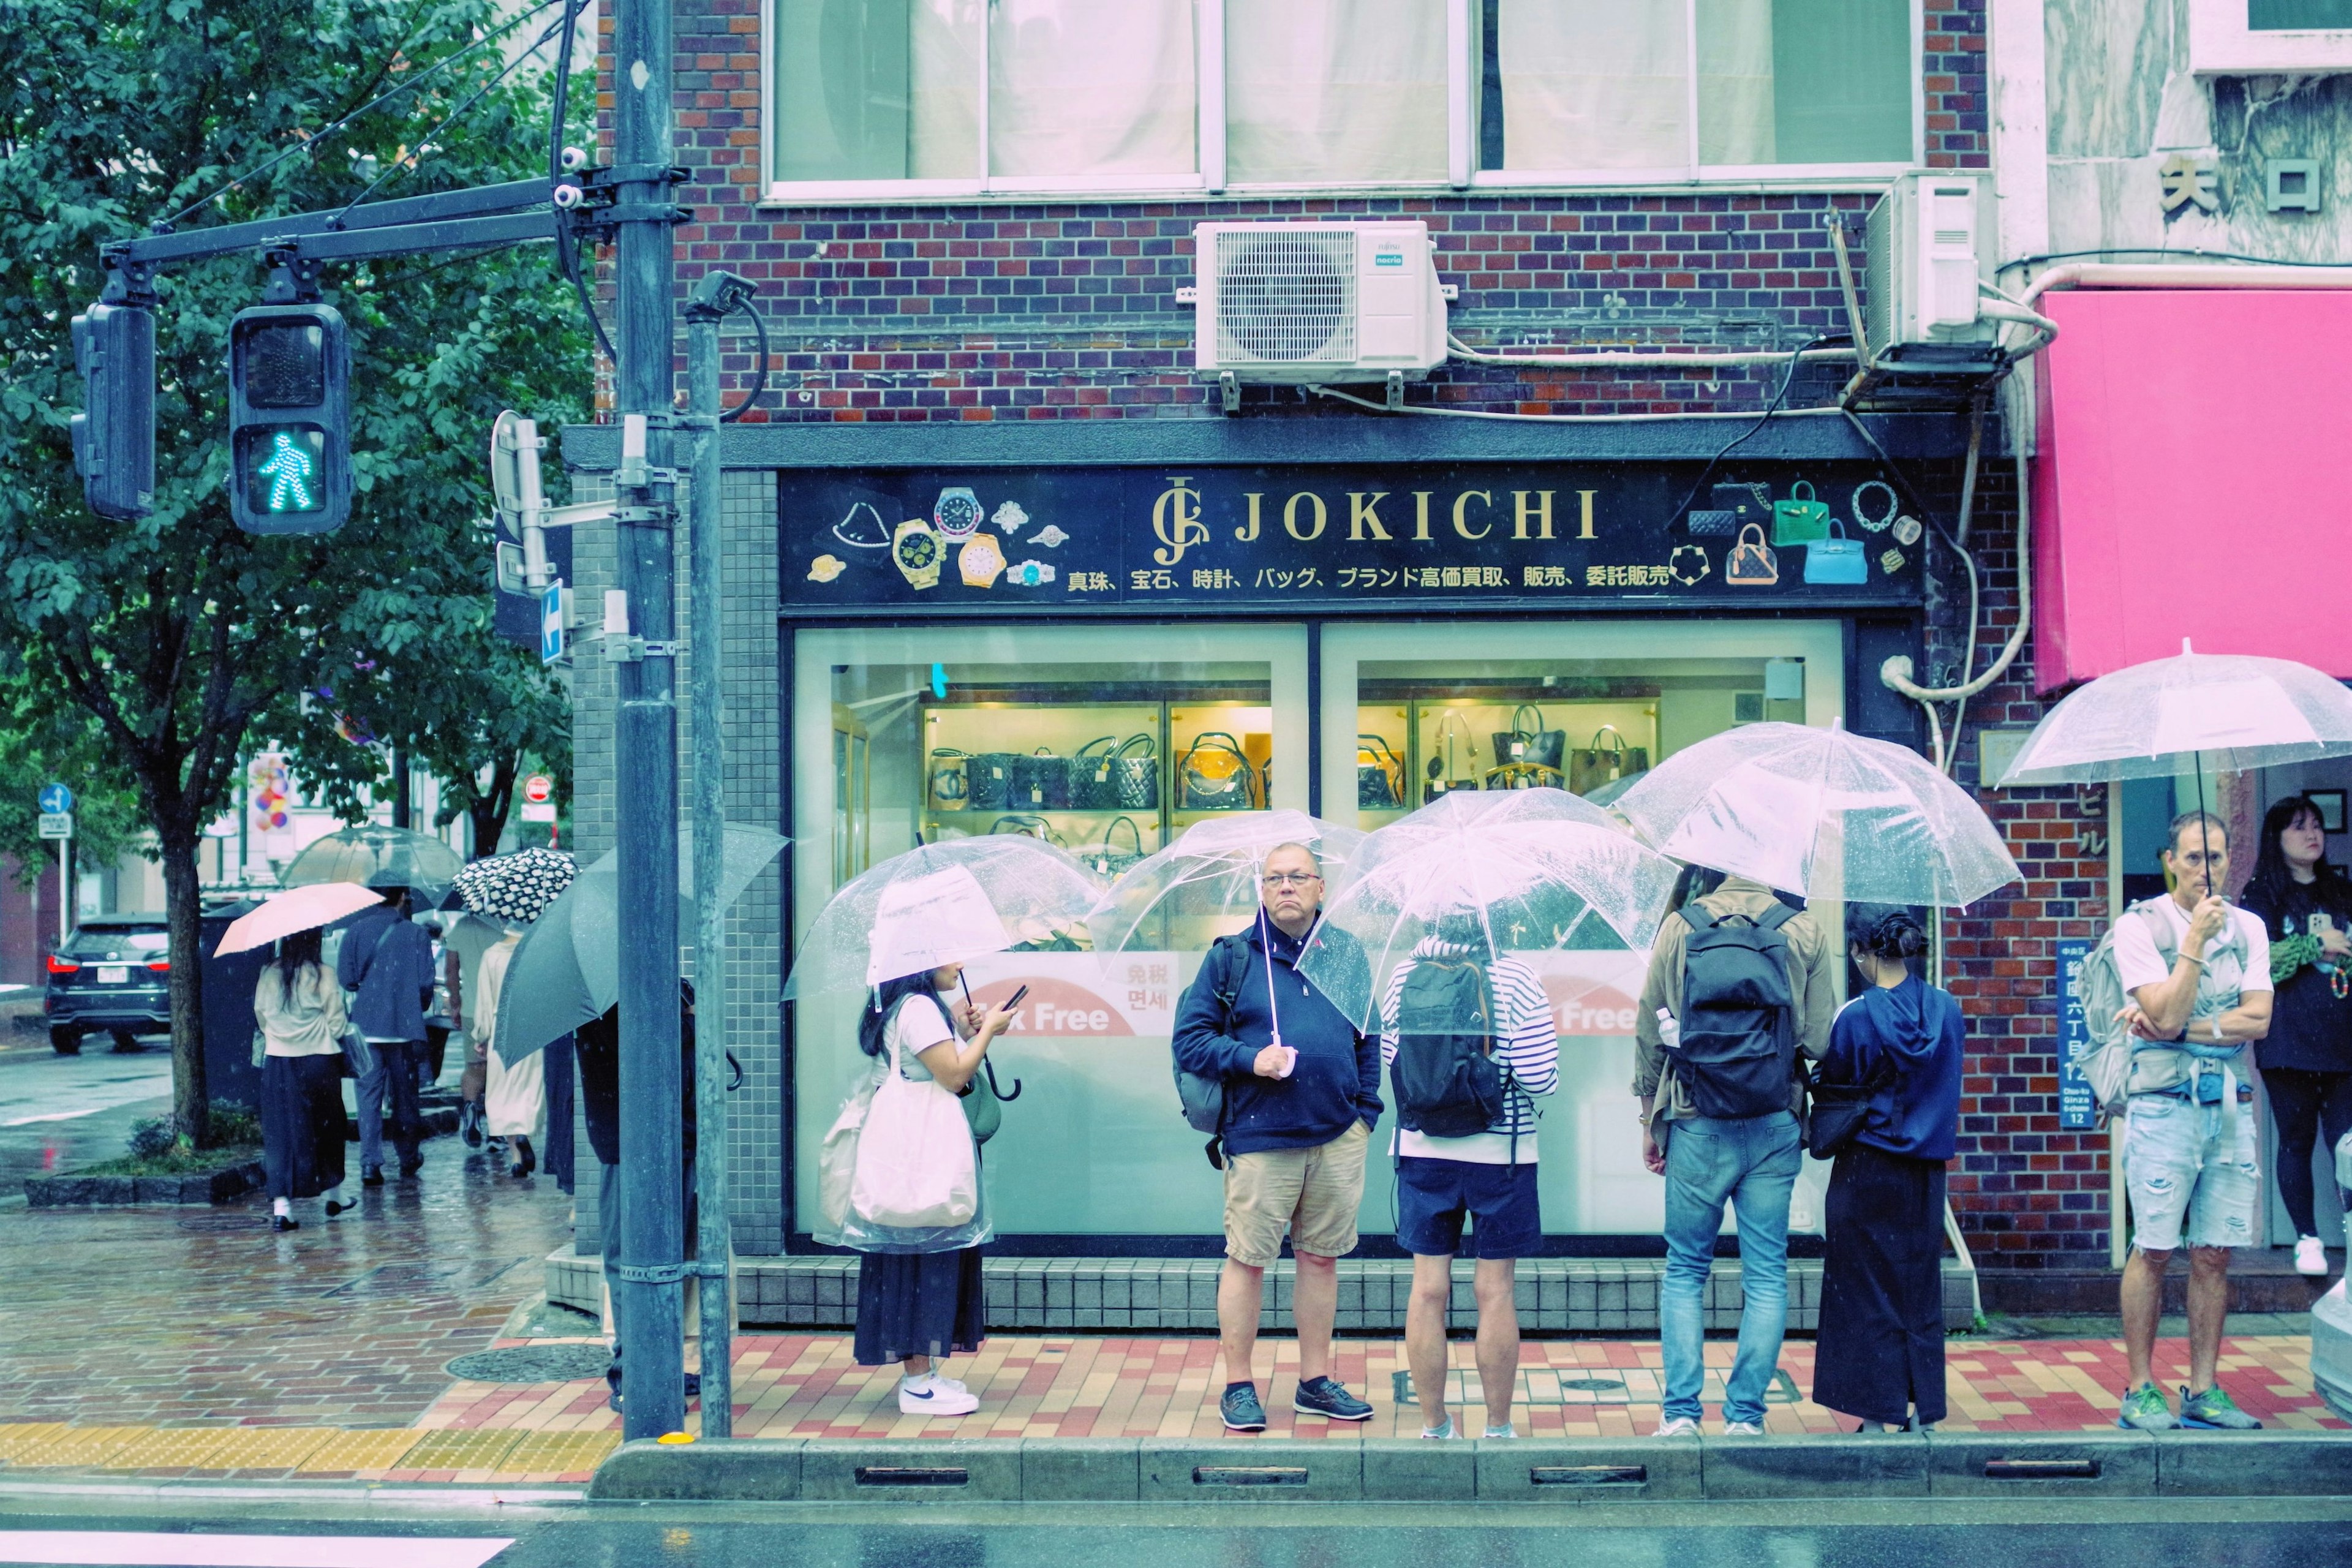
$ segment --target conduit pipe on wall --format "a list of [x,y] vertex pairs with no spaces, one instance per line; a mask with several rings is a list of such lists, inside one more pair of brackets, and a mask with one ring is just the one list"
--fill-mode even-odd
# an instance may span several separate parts
[[[1706,350],[1695,352],[1619,350],[1576,351],[1570,348],[1558,353],[1477,350],[1449,333],[1447,341],[1451,357],[1478,363],[1562,369],[1607,368],[1725,368],[1787,364],[1792,356],[1787,350],[1746,351]],[[1855,354],[1852,348],[1806,350],[1797,356],[1801,361],[1854,360]]]

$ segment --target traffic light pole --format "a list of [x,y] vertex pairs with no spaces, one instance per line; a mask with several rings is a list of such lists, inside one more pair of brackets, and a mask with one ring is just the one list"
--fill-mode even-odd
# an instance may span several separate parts
[[615,0],[612,53],[615,201],[603,215],[614,232],[616,315],[615,403],[628,448],[642,431],[642,457],[617,469],[620,590],[626,595],[626,656],[616,663],[618,710],[615,768],[619,897],[625,917],[619,983],[620,1242],[615,1305],[622,1348],[625,1438],[651,1438],[684,1429],[683,1224],[675,622],[675,472],[671,469],[674,380],[673,142],[671,0]]

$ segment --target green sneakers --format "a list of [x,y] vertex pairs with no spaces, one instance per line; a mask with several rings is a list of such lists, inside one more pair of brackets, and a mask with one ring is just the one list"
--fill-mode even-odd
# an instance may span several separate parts
[[2151,1381],[2127,1393],[2124,1397],[2117,1424],[2119,1427],[2152,1432],[2169,1430],[2178,1424],[2161,1390]]
[[2191,1396],[2184,1386],[2181,1391],[2183,1397],[2179,1416],[2179,1423],[2186,1427],[2245,1431],[2261,1429],[2262,1423],[2241,1409],[2217,1384],[2213,1388]]

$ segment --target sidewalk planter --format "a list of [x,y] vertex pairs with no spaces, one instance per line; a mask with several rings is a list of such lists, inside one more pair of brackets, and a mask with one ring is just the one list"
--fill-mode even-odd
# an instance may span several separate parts
[[1558,1505],[1704,1498],[1702,1443],[1695,1438],[1549,1439],[1477,1441],[1476,1451],[1478,1499],[1483,1501],[1517,1501]]
[[1927,1435],[1931,1490],[1937,1497],[2039,1496],[2062,1495],[2146,1497],[2157,1491],[2159,1438],[2150,1434],[2116,1430],[2105,1432],[2056,1433],[1937,1432]]
[[71,1173],[26,1179],[24,1185],[28,1206],[36,1208],[142,1205],[215,1205],[231,1203],[265,1184],[265,1170],[262,1162],[256,1159],[207,1172],[173,1175],[138,1176],[116,1174],[87,1175]]
[[1803,1496],[1839,1497],[1925,1497],[1929,1492],[1927,1436],[1881,1433],[1726,1437],[1710,1434],[1698,1440],[1703,1455],[1705,1493],[1709,1500],[1741,1499],[1775,1500]]

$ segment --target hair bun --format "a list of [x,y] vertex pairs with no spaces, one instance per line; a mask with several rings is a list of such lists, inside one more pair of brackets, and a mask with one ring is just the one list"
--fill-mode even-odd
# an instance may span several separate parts
[[1910,959],[1925,956],[1928,945],[1926,932],[1918,921],[1906,909],[1888,910],[1870,924],[1859,938],[1863,949],[1875,957]]

